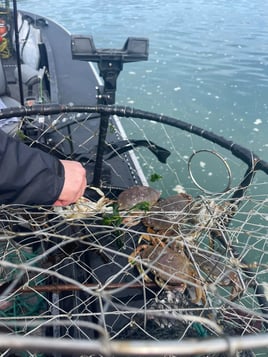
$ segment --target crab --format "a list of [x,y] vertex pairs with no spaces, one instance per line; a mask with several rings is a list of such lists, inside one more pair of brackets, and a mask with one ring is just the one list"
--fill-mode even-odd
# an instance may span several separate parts
[[224,261],[222,257],[211,252],[203,252],[192,251],[191,253],[193,260],[200,270],[202,272],[206,275],[206,280],[213,282],[221,286],[231,287],[231,293],[228,299],[232,301],[239,297],[245,288],[244,283],[238,271],[233,267],[227,265]]
[[83,219],[94,216],[98,214],[111,213],[113,212],[112,204],[114,203],[114,200],[111,200],[104,195],[103,191],[96,187],[89,187],[93,190],[99,194],[100,198],[97,202],[92,201],[89,199],[83,196],[75,203],[65,207],[54,207],[54,212],[60,215],[67,220],[72,220]]
[[195,233],[194,235],[196,240],[202,235],[208,239],[210,248],[214,249],[215,238],[224,239],[224,232],[226,231],[226,227],[231,218],[236,214],[237,208],[236,204],[228,201],[218,203],[214,200],[200,196],[195,198],[192,202],[190,206],[189,213],[190,211],[189,219],[192,225],[195,229]]
[[160,192],[148,186],[143,186],[137,185],[129,188],[125,190],[120,193],[117,200],[118,208],[120,214],[123,218],[122,222],[128,226],[133,226],[139,223],[145,211],[150,209],[158,200],[160,197]]
[[[204,291],[199,280],[194,267],[183,251],[183,250],[174,251],[171,247],[158,245],[156,246],[143,244],[138,246],[130,256],[129,259],[129,263],[136,266],[139,272],[144,275],[144,280],[148,282],[153,280],[143,271],[143,265],[146,265],[147,271],[153,274],[155,283],[160,287],[166,290],[178,291],[184,293],[189,284],[195,287],[195,298],[191,299],[193,303],[197,304],[201,301],[205,304],[206,300]],[[137,255],[141,260],[141,262],[136,259]]]
[[205,228],[215,229],[216,231],[220,227],[222,227],[226,225],[231,217],[236,213],[237,209],[236,205],[227,201],[221,204],[217,204],[214,200],[210,200],[201,196],[196,198],[192,202],[190,210],[192,218],[193,223],[198,226],[198,229],[201,230]]
[[170,196],[164,199],[160,199],[155,205],[154,204],[146,216],[142,220],[143,224],[147,227],[151,227],[154,231],[159,232],[173,232],[178,230],[180,226],[183,222],[187,221],[187,217],[189,213],[189,208],[192,201],[192,197],[184,192],[179,194]]
[[197,234],[196,228],[192,223],[190,210],[193,198],[188,194],[182,192],[178,194],[170,196],[164,199],[160,199],[147,213],[143,218],[142,222],[147,229],[147,233],[142,234],[140,238],[151,242],[152,240],[154,245],[161,241],[166,242],[171,239],[173,240],[174,248],[178,245],[180,246],[184,239],[188,241],[195,239]]
[[118,202],[118,209],[121,210],[130,210],[136,206],[138,204],[144,202],[148,202],[150,207],[155,203],[157,202],[159,198],[161,193],[158,191],[148,186],[143,186],[137,185],[129,188],[123,191],[119,194],[117,202]]

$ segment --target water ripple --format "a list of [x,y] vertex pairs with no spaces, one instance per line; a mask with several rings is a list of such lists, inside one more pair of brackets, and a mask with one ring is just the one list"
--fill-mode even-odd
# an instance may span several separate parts
[[[267,118],[268,99],[267,95],[268,83],[268,2],[261,0],[180,0],[169,0],[165,2],[158,0],[143,1],[133,0],[126,1],[82,0],[75,2],[68,0],[48,0],[44,3],[33,0],[24,0],[21,6],[25,8],[55,19],[61,23],[72,33],[90,34],[94,36],[97,47],[121,47],[127,36],[141,36],[150,38],[150,61],[125,65],[124,72],[120,75],[117,98],[119,103],[128,103],[150,110],[156,110],[180,117],[191,122],[222,133],[222,135],[230,136],[242,144],[249,145],[257,152],[262,147],[262,153],[268,154],[267,136],[268,128],[267,119],[262,122],[262,130],[253,130],[252,124],[258,118]],[[251,139],[248,144],[248,134]]]

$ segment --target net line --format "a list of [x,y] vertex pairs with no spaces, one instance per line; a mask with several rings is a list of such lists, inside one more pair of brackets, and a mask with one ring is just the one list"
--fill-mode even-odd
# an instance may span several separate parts
[[[128,355],[142,355],[138,344],[150,344],[151,355],[166,355],[161,348],[156,351],[151,347],[152,342],[166,347],[166,340],[172,341],[169,354],[187,355],[187,338],[195,338],[200,351],[213,351],[215,356],[227,356],[230,350],[247,355],[266,355],[261,349],[268,346],[264,343],[267,324],[267,236],[268,202],[265,191],[267,183],[266,166],[252,154],[250,160],[243,150],[244,163],[227,150],[190,133],[180,132],[179,143],[177,133],[165,127],[161,132],[171,154],[167,164],[158,163],[156,156],[144,146],[135,150],[150,186],[162,193],[156,205],[120,209],[120,193],[126,191],[126,187],[115,189],[104,182],[100,188],[89,187],[86,192],[86,200],[61,210],[45,207],[2,205],[0,210],[1,220],[0,242],[3,254],[0,263],[1,292],[0,299],[0,325],[11,346],[4,345],[7,350],[16,348],[12,339],[14,334],[28,337],[18,355],[35,350],[35,339],[41,337],[39,353],[58,352],[54,345],[45,350],[44,340],[56,337],[75,353],[81,353],[77,346],[79,342],[93,353],[120,355],[123,348],[120,340],[126,340],[139,350],[127,350]],[[37,123],[28,108],[21,130],[27,143],[66,158],[78,158],[86,166],[94,161],[94,153],[88,153],[89,147],[93,147],[99,132],[88,127],[88,121],[97,119],[95,114],[78,112],[67,117],[64,113],[49,115],[44,124]],[[225,162],[230,168],[232,182],[228,190],[210,186],[220,181],[229,182]],[[107,156],[118,151],[121,159],[126,160],[125,152],[107,141]],[[142,127],[143,138],[151,147],[154,137]],[[191,173],[201,186],[196,186],[189,174],[188,162],[194,152]],[[208,167],[216,151],[220,156],[214,167]],[[99,339],[104,339],[107,350],[103,351]],[[206,340],[207,350],[202,350],[200,344]],[[72,126],[71,144],[68,123]],[[174,168],[179,159],[180,170]],[[220,343],[216,346],[213,341],[214,337]],[[113,172],[120,176],[114,165]],[[168,199],[176,195],[175,202]],[[207,194],[211,189],[216,194]],[[201,152],[205,144],[206,153]],[[117,128],[111,124],[111,131]],[[200,187],[209,188],[202,191]]]

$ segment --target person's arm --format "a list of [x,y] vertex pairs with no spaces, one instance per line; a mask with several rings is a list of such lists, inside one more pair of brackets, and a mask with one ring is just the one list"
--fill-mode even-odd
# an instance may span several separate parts
[[[35,148],[31,148],[0,130],[0,203],[34,204],[47,205],[66,205],[75,202],[83,193],[86,185],[85,172],[81,164],[75,162],[75,166],[79,166],[80,170],[74,170],[74,166],[65,163],[67,161],[61,161],[49,154]],[[72,176],[72,170],[75,172]]]

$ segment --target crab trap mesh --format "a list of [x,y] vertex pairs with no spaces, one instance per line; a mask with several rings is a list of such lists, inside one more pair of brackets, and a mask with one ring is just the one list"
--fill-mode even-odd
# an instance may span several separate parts
[[[267,279],[268,257],[267,234],[268,204],[266,192],[268,165],[247,150],[218,136],[174,119],[132,109],[115,107],[35,107],[25,109],[19,108],[16,113],[3,110],[2,117],[17,116],[22,118],[17,135],[29,145],[37,147],[61,158],[80,160],[87,169],[89,185],[83,198],[75,204],[62,208],[13,205],[2,205],[0,240],[2,254],[0,262],[1,296],[0,302],[1,350],[2,356],[59,355],[187,356],[263,356],[267,355]],[[101,171],[99,183],[94,182],[94,165],[97,157],[99,114],[111,115],[110,126],[103,146]],[[166,148],[160,147],[153,142],[154,134],[152,127],[147,133],[144,123],[141,119],[158,122]],[[120,120],[139,129],[143,139],[123,137]],[[41,114],[46,120],[36,120]]]

